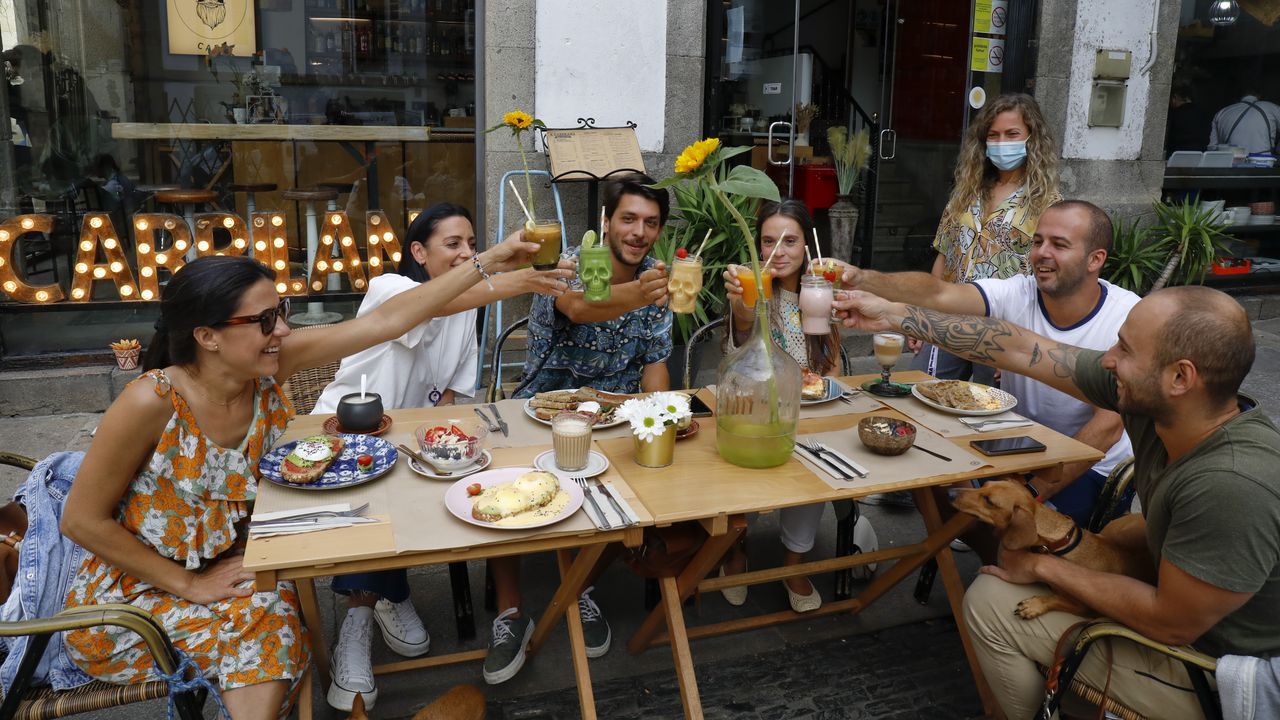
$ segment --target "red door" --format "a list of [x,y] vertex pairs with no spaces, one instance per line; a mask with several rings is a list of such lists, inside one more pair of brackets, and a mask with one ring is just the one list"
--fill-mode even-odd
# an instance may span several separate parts
[[892,120],[899,139],[958,140],[963,126],[967,76],[970,1],[962,0],[898,0],[894,55]]

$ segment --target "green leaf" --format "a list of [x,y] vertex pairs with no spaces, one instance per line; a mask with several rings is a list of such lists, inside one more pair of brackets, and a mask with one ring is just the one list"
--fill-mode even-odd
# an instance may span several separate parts
[[777,186],[764,172],[748,166],[735,166],[729,173],[727,179],[719,183],[720,189],[727,194],[751,198],[758,198],[777,202],[781,199]]
[[752,146],[741,146],[727,147],[723,146],[719,148],[709,157],[707,162],[720,162],[752,150]]

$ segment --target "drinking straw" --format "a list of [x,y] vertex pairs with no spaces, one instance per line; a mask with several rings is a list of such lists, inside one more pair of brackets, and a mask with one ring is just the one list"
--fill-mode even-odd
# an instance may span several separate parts
[[[806,254],[806,260],[811,268],[813,264],[812,262],[812,258],[810,254],[809,249],[806,244],[805,250]],[[819,273],[814,272],[815,275]]]
[[712,233],[713,229],[709,228],[707,231],[703,241],[698,250],[694,255],[695,258],[700,258],[701,253],[708,241]]
[[511,179],[508,179],[509,185],[518,203],[526,217],[527,221],[531,223],[534,222],[529,210],[521,198],[516,187]]
[[818,235],[816,227],[812,228],[812,232],[815,244],[816,253],[820,264],[823,262],[820,245],[818,238]]
[[784,232],[775,245],[774,249],[770,254],[761,268],[762,272],[767,267],[787,236],[787,233]]
[[361,375],[361,399],[364,401],[366,393],[366,386],[367,376],[364,372]]
[[605,225],[606,214],[605,213],[605,209],[602,205],[600,212],[599,233],[599,238],[602,245],[606,236]]

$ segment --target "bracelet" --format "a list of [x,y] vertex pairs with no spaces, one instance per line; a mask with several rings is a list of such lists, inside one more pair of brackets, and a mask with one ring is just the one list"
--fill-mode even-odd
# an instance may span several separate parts
[[487,272],[479,260],[477,255],[473,255],[471,258],[472,263],[483,279],[490,290],[493,291],[494,287],[491,282],[491,274]]

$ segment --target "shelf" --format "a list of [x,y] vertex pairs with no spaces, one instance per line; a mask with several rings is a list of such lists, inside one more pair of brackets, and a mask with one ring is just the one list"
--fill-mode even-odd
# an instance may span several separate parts
[[1280,234],[1280,224],[1274,224],[1262,225],[1234,225],[1224,226],[1219,228],[1222,232],[1231,235],[1265,235]]

